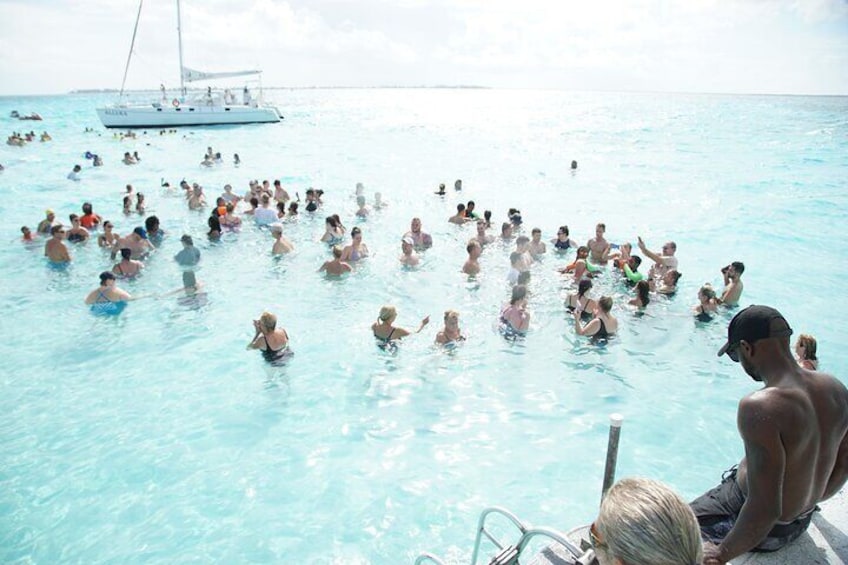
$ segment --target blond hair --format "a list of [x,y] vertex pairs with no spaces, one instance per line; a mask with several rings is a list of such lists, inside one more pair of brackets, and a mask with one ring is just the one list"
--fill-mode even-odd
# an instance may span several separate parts
[[672,489],[657,481],[641,478],[626,478],[615,484],[605,495],[595,525],[602,540],[601,551],[629,565],[693,565],[701,563],[703,556],[699,526],[692,510]]
[[276,330],[275,329],[277,321],[277,317],[273,314],[269,312],[265,311],[261,315],[259,319],[264,328],[270,331]]
[[378,318],[382,322],[386,322],[396,317],[397,313],[396,308],[393,306],[388,305],[381,307]]

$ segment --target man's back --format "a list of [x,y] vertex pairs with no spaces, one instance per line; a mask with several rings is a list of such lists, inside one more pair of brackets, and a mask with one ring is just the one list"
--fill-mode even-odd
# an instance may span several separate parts
[[[753,393],[741,401],[739,409],[739,428],[746,445],[746,451],[771,438],[783,450],[784,462],[781,514],[781,521],[791,521],[837,491],[848,475],[848,391],[843,384],[829,375],[800,369],[796,374],[784,377],[779,383]],[[748,478],[747,459],[740,464],[738,480],[743,492],[748,492]],[[842,477],[837,484],[831,484],[831,477]],[[762,478],[752,476],[754,482]]]

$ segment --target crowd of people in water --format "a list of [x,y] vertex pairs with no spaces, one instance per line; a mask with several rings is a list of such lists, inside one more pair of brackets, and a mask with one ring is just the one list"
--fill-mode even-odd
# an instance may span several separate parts
[[[511,295],[498,314],[499,329],[507,339],[522,339],[530,327],[532,314],[527,308],[531,266],[548,252],[573,259],[556,270],[574,286],[565,299],[564,308],[573,319],[574,334],[588,337],[593,343],[604,343],[618,333],[620,321],[613,311],[614,297],[593,295],[594,282],[598,277],[611,278],[622,288],[631,288],[626,304],[639,313],[660,296],[674,296],[681,278],[676,243],[671,240],[654,250],[639,236],[634,245],[627,241],[617,245],[607,240],[605,223],[596,224],[594,235],[582,245],[572,238],[568,225],[559,225],[553,238],[545,240],[541,228],[533,227],[527,236],[521,211],[511,207],[500,225],[494,225],[490,209],[479,213],[473,200],[456,204],[456,213],[446,220],[456,226],[474,225],[474,232],[465,245],[467,258],[460,270],[471,279],[481,274],[480,258],[486,248],[498,241],[502,247],[511,247],[507,279]],[[157,215],[147,215],[145,195],[128,183],[121,201],[124,216],[146,216],[142,224],[123,236],[115,232],[113,222],[95,213],[91,202],[84,202],[79,213],[70,213],[68,226],[59,221],[51,208],[33,231],[27,226],[21,228],[23,239],[28,242],[43,236],[46,258],[56,265],[73,260],[67,243],[78,244],[95,235],[98,246],[109,249],[111,258],[118,260],[110,271],[101,272],[99,286],[85,299],[98,313],[119,312],[132,297],[118,286],[118,281],[136,276],[143,271],[145,259],[159,248],[165,235]],[[296,245],[284,235],[284,225],[302,213],[317,214],[324,206],[322,189],[307,188],[303,200],[297,191],[293,197],[280,182],[250,180],[245,194],[239,196],[230,184],[225,184],[220,195],[208,200],[203,185],[182,180],[177,188],[162,180],[163,190],[183,194],[188,210],[199,211],[208,210],[206,235],[212,242],[221,238],[225,232],[237,232],[246,221],[271,234],[271,253],[277,257],[293,252]],[[316,269],[330,277],[339,277],[351,272],[371,254],[358,225],[348,231],[339,214],[325,215],[325,230],[320,240],[332,255]],[[700,287],[692,313],[697,320],[708,323],[721,309],[737,307],[743,291],[744,262],[734,261],[720,269],[724,285],[719,291],[707,283]],[[422,219],[414,217],[400,239],[399,265],[415,269],[433,242],[433,237],[423,229]],[[381,309],[372,331],[379,346],[393,350],[402,338],[421,331],[430,320],[427,316],[414,332],[395,325],[397,310],[389,304]],[[285,330],[276,330],[276,320],[270,314],[255,321],[261,331],[251,343],[263,351],[280,343],[289,344]],[[453,346],[465,339],[459,323],[459,313],[449,309],[435,341]],[[369,206],[362,183],[357,183],[354,195],[357,206],[355,219],[364,219],[388,205],[378,191]],[[796,344],[797,359],[806,367],[816,367],[816,339],[804,333]],[[181,235],[182,249],[174,259],[183,266],[196,265],[201,256],[190,235]],[[209,146],[202,163],[221,164],[221,154]],[[124,153],[123,163],[131,165],[141,161],[138,151]],[[79,181],[80,165],[76,165],[67,178]],[[454,195],[462,194],[462,179],[454,182]],[[434,194],[445,197],[445,184],[441,184]],[[195,282],[184,286],[188,291],[197,290]],[[233,163],[238,167],[241,158],[235,153]]]
[[7,145],[21,147],[25,146],[28,143],[38,140],[41,142],[48,142],[53,140],[46,130],[39,135],[33,131],[21,133],[22,132],[14,131],[7,137]]

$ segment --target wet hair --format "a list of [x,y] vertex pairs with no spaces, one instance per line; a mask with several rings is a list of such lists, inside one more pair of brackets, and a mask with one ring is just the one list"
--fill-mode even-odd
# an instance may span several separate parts
[[569,236],[570,233],[567,225],[563,225],[559,227],[558,231],[558,235],[561,233],[565,235],[565,236]]
[[220,232],[221,230],[221,226],[219,217],[217,215],[213,215],[208,218],[207,224],[210,229],[210,233],[215,231]]
[[816,350],[817,352],[817,343],[815,338],[808,334],[801,334],[796,342],[804,348],[805,355],[804,358],[806,360],[817,361]]
[[484,218],[487,223],[489,223],[491,219],[492,214],[491,210],[485,210],[484,213]]
[[265,329],[271,331],[275,330],[277,321],[277,317],[273,314],[269,312],[265,311],[261,315],[259,319],[260,322]]
[[160,222],[157,216],[151,215],[145,219],[145,227],[148,232],[155,230],[159,226]]
[[381,307],[378,318],[379,321],[386,322],[397,316],[397,312],[395,307],[390,305],[386,305]]
[[100,283],[101,285],[105,285],[106,281],[109,280],[114,280],[117,278],[116,277],[112,272],[108,271],[104,271],[99,274]]
[[743,262],[737,261],[735,261],[731,263],[731,264],[736,272],[740,275],[744,273],[745,267]]
[[69,215],[69,220],[72,222],[79,220],[79,216],[77,214],[73,214],[73,213]]
[[457,205],[457,210],[458,212],[462,212],[465,211],[466,207],[465,204],[460,203],[460,204]]
[[470,209],[475,207],[475,203],[473,200],[469,200],[467,203],[467,209]]
[[577,295],[578,299],[583,297],[593,286],[592,281],[588,279],[581,279],[578,285],[578,293]]
[[633,265],[632,269],[635,271],[641,265],[642,261],[641,257],[637,255],[632,255],[631,258]]
[[298,213],[298,203],[296,202],[290,202],[289,207],[289,213],[295,215]]
[[132,250],[129,248],[122,248],[121,247],[120,252],[122,259],[130,260],[132,255]]
[[520,284],[516,284],[518,285],[513,286],[510,304],[514,305],[518,302],[526,298],[527,294],[527,286]]
[[351,231],[351,238],[356,237],[356,236],[361,234],[361,229],[358,227],[354,227]]
[[603,296],[598,300],[598,304],[603,312],[608,313],[610,312],[613,304],[613,299],[609,296]]
[[707,298],[708,300],[712,300],[716,298],[716,294],[714,289],[709,283],[705,283],[699,290],[698,294]]
[[517,284],[522,285],[527,285],[529,282],[531,277],[531,273],[528,271],[524,271],[519,273],[519,275],[517,279]]
[[250,204],[253,208],[257,208],[259,204],[259,200],[255,197],[251,197],[249,201]]
[[600,548],[608,557],[630,565],[680,564],[685,565],[700,563],[703,557],[702,545],[698,523],[690,506],[668,487],[656,481],[640,478],[626,478],[615,484],[605,495],[595,524],[603,544]]
[[640,280],[636,285],[635,289],[636,293],[643,305],[647,305],[650,301],[650,286],[647,280]]
[[93,210],[92,204],[89,202],[84,202],[82,205],[82,210],[84,214],[91,214]]

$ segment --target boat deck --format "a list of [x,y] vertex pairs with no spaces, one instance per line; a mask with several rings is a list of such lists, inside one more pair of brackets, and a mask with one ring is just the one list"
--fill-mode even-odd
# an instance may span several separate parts
[[[790,545],[775,553],[749,553],[730,561],[731,565],[823,565],[848,564],[848,498],[848,493],[844,489],[833,498],[821,504],[821,512],[815,513],[811,524],[806,533]],[[561,547],[549,546],[531,560],[528,565],[568,565],[573,562],[565,559],[565,553]],[[574,542],[579,544],[579,537],[588,538],[587,526],[572,536]]]

